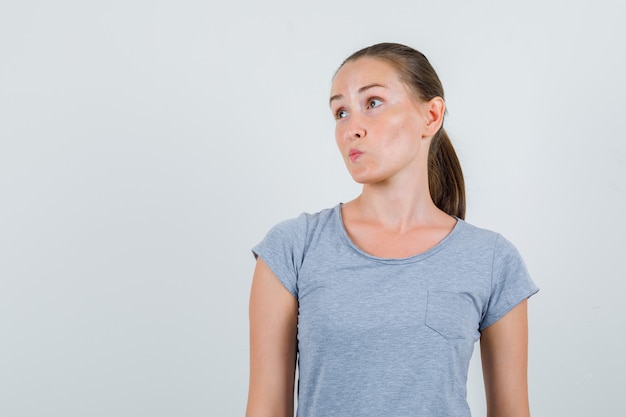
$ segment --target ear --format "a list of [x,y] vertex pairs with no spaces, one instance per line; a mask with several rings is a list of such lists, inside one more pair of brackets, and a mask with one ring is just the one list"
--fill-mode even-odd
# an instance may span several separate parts
[[434,136],[437,132],[441,128],[445,111],[445,104],[444,100],[440,97],[435,97],[430,100],[424,103],[425,117],[426,117],[424,133],[423,136],[426,137],[430,137]]

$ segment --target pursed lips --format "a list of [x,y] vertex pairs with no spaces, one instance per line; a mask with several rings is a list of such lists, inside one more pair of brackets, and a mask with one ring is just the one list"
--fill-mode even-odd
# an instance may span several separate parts
[[350,149],[348,155],[350,160],[353,162],[360,157],[363,153],[363,152],[357,149]]

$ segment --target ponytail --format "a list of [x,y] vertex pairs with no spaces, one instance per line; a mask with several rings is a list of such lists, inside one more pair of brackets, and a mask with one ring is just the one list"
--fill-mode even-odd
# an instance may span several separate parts
[[437,207],[448,214],[464,220],[465,214],[465,191],[464,180],[461,167],[455,151],[447,134],[442,127],[433,138],[430,146],[428,158],[428,175],[430,195],[433,201]]

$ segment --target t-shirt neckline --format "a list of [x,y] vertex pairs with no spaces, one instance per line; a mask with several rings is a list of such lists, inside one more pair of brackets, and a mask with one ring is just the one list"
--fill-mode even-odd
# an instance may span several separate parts
[[434,246],[424,252],[401,258],[387,258],[375,256],[365,251],[355,244],[349,236],[345,227],[341,211],[341,207],[343,203],[339,203],[334,208],[333,216],[337,222],[340,236],[348,246],[362,256],[378,262],[387,263],[407,263],[418,262],[439,252],[449,245],[461,231],[466,223],[463,220],[455,216],[452,216],[456,219],[456,223],[450,232],[439,242]]

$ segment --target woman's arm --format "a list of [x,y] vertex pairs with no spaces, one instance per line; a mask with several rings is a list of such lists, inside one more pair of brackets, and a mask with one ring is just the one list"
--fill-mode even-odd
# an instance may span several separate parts
[[253,280],[249,308],[250,330],[250,381],[246,417],[293,417],[293,405],[297,344],[297,323],[298,305],[294,296],[290,294],[263,260],[258,258]]
[[487,417],[530,417],[528,397],[527,374],[528,329],[527,314],[527,301],[526,299],[481,333],[481,356],[487,404]]

